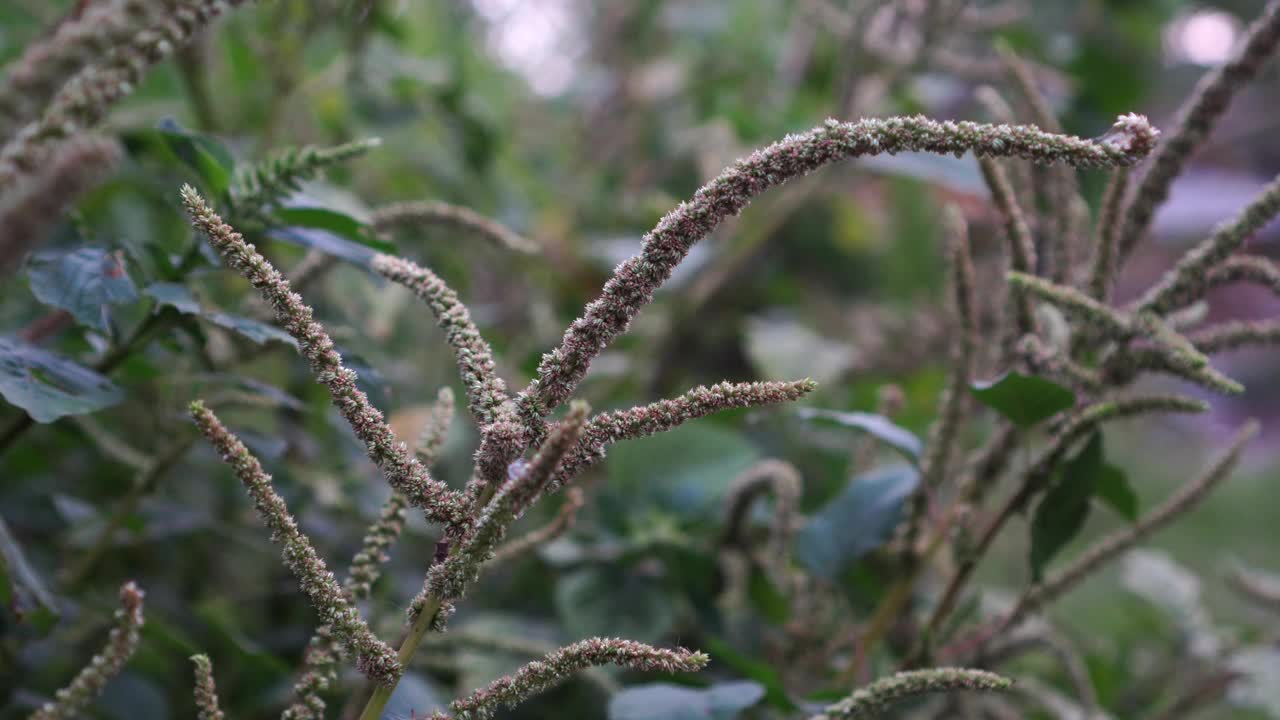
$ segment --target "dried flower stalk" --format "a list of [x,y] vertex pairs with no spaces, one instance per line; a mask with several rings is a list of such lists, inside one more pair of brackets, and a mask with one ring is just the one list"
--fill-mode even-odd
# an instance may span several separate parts
[[1045,163],[1063,162],[1082,167],[1130,166],[1149,153],[1159,134],[1142,116],[1129,115],[1120,117],[1107,138],[1095,141],[1044,132],[1029,126],[988,125],[969,122],[939,122],[921,117],[864,120],[850,124],[832,120],[806,133],[789,137],[741,160],[695,193],[694,197],[667,215],[644,239],[641,253],[620,265],[599,296],[568,329],[559,348],[544,356],[535,379],[521,395],[520,402],[523,415],[540,419],[570,396],[596,355],[629,326],[631,321],[697,241],[708,235],[722,220],[741,211],[756,194],[841,159],[911,150],[955,154],[971,151],[980,156],[1014,156]]
[[536,243],[524,237],[502,224],[468,208],[443,202],[408,202],[386,205],[375,210],[371,219],[372,226],[381,233],[395,228],[440,225],[455,227],[481,236],[507,249],[523,253],[535,253],[540,248]]
[[307,538],[299,529],[284,501],[273,489],[271,477],[238,438],[229,432],[212,412],[197,400],[191,404],[190,412],[198,427],[248,490],[263,521],[272,531],[273,540],[282,545],[284,561],[323,623],[331,628],[334,635],[357,659],[357,666],[363,674],[383,685],[393,684],[399,678],[401,667],[393,650],[375,636]]
[[607,446],[624,439],[634,439],[664,432],[691,420],[727,409],[759,406],[793,401],[812,391],[817,386],[811,379],[792,382],[721,383],[710,387],[699,386],[676,398],[663,400],[643,406],[596,415],[587,424],[579,441],[566,458],[562,469],[548,490],[553,491],[587,468],[603,459]]
[[220,708],[210,659],[207,655],[199,654],[190,658],[194,665],[195,686],[193,694],[199,720],[224,720],[224,714]]
[[0,278],[5,277],[19,266],[25,256],[43,243],[70,207],[83,195],[95,187],[116,168],[122,153],[117,142],[90,136],[80,136],[60,145],[46,164],[20,177],[15,185],[0,193]]
[[1137,186],[1127,204],[1123,223],[1118,238],[1119,262],[1127,258],[1149,227],[1156,210],[1167,198],[1171,183],[1181,172],[1186,161],[1209,134],[1236,94],[1257,75],[1280,41],[1280,0],[1270,0],[1258,18],[1250,25],[1232,58],[1223,65],[1204,75],[1193,92],[1182,105],[1173,129],[1156,148],[1149,169]]
[[73,720],[82,716],[91,702],[100,695],[108,682],[118,674],[137,648],[140,630],[143,624],[143,604],[144,592],[131,580],[122,586],[119,593],[121,606],[115,613],[115,622],[103,650],[93,657],[70,684],[56,692],[54,700],[45,704],[30,716],[29,720]]
[[[384,503],[378,518],[366,532],[361,548],[353,557],[342,589],[353,599],[367,598],[380,574],[381,566],[389,559],[386,553],[402,532],[407,502],[402,494],[394,490]],[[293,687],[293,701],[281,716],[282,720],[323,720],[325,706],[320,694],[337,682],[336,664],[341,648],[336,644],[330,626],[321,626],[309,642],[300,674]],[[416,447],[416,457],[426,467],[431,467],[445,439],[454,413],[454,398],[451,389],[443,388],[438,392],[436,401],[430,408]]]
[[454,701],[450,707],[457,720],[481,720],[493,717],[500,708],[514,706],[528,698],[563,682],[575,673],[587,668],[610,664],[641,671],[669,673],[699,671],[709,662],[708,655],[679,648],[672,650],[655,648],[638,642],[612,638],[590,638],[559,649],[509,675],[498,679],[468,696]]
[[77,16],[64,18],[51,32],[29,44],[21,56],[5,67],[5,74],[0,80],[0,140],[7,139],[20,127],[38,118],[55,94],[72,78],[86,67],[98,61],[117,47],[127,43],[148,24],[154,21],[162,5],[156,0],[106,0],[91,4]]
[[428,305],[446,336],[446,340],[454,351],[463,381],[467,388],[468,405],[479,426],[483,428],[501,419],[508,420],[514,419],[514,409],[501,407],[510,401],[505,383],[496,373],[492,350],[471,319],[469,311],[450,287],[431,270],[394,256],[379,254],[372,259],[372,269],[390,280],[406,286]]
[[42,163],[54,144],[95,126],[113,105],[134,91],[151,67],[168,58],[177,48],[185,45],[195,33],[208,25],[228,7],[237,7],[247,0],[177,0],[149,24],[137,32],[126,42],[116,46],[104,62],[84,69],[59,91],[38,120],[25,127],[0,150],[0,195],[8,192],[16,180]]
[[589,410],[585,403],[575,402],[563,421],[556,426],[533,459],[526,463],[513,463],[508,479],[484,508],[465,544],[429,572],[423,596],[413,604],[416,608],[425,604],[428,595],[447,602],[461,599],[467,585],[479,577],[481,565],[490,559],[511,524],[521,516],[544,491],[560,469],[563,460],[582,434]]
[[809,720],[858,720],[881,717],[893,706],[907,699],[927,694],[967,691],[1001,691],[1012,687],[1011,681],[993,673],[981,670],[957,668],[935,668],[933,669],[901,672],[879,680],[857,691],[847,698],[826,708],[821,714],[812,716]]
[[182,188],[183,201],[195,227],[204,233],[229,266],[238,271],[259,291],[275,311],[276,319],[298,342],[300,352],[307,358],[318,382],[326,386],[336,407],[365,446],[370,459],[381,469],[391,485],[414,505],[423,509],[430,520],[450,525],[469,524],[469,503],[457,492],[431,477],[427,470],[396,437],[379,412],[357,386],[355,372],[344,366],[340,355],[322,326],[313,319],[313,312],[291,288],[288,281],[236,231],[224,222],[192,187],[188,185]]

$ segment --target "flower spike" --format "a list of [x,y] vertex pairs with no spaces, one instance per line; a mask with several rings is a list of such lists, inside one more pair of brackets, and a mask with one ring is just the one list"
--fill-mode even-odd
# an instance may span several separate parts
[[271,477],[240,440],[226,429],[215,415],[200,402],[191,403],[190,413],[199,428],[247,489],[263,522],[271,529],[273,540],[283,546],[283,559],[324,624],[331,627],[335,635],[358,658],[358,667],[366,676],[384,685],[394,683],[402,671],[395,652],[375,636],[307,538],[300,530],[282,498],[273,490]]
[[693,246],[725,219],[742,211],[757,194],[838,160],[905,151],[921,151],[956,155],[970,150],[979,156],[1020,157],[1042,163],[1063,162],[1081,167],[1112,167],[1132,165],[1150,152],[1159,134],[1141,115],[1121,116],[1108,135],[1098,141],[1048,133],[1032,127],[929,120],[921,116],[866,120],[844,123],[833,120],[806,133],[790,136],[737,162],[695,193],[694,197],[665,216],[644,239],[640,254],[620,264],[597,298],[587,306],[582,317],[572,323],[558,348],[543,357],[536,378],[520,396],[521,411],[528,419],[541,419],[566,400],[584,376],[592,360],[617,336],[628,328],[633,318],[667,279]]
[[300,351],[308,360],[318,382],[326,386],[336,407],[365,445],[369,457],[383,472],[392,487],[425,511],[429,519],[449,525],[466,525],[469,521],[469,507],[462,496],[431,476],[427,470],[395,436],[379,411],[371,405],[366,394],[356,386],[356,373],[345,366],[330,337],[321,325],[313,319],[313,310],[291,289],[288,281],[250,244],[220,217],[190,185],[182,187],[182,198],[194,226],[203,233],[229,266],[240,272],[274,308],[277,321],[297,340]]

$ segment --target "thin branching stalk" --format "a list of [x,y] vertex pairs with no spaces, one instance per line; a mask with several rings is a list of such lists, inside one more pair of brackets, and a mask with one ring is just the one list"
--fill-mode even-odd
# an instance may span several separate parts
[[190,412],[200,430],[232,469],[251,496],[262,520],[272,532],[273,540],[282,545],[285,564],[295,577],[323,624],[329,626],[335,636],[357,659],[357,665],[363,674],[382,685],[394,684],[400,676],[401,668],[394,651],[375,636],[305,535],[301,532],[283,500],[273,489],[271,477],[238,438],[227,430],[213,413],[197,400],[191,404]]
[[506,249],[524,253],[537,253],[539,245],[500,223],[468,208],[443,202],[408,202],[386,205],[375,210],[371,218],[371,224],[378,232],[386,232],[399,228],[411,228],[428,227],[439,225],[459,229],[481,236]]
[[101,652],[94,656],[70,684],[56,692],[54,700],[45,704],[30,716],[29,720],[72,720],[83,716],[90,703],[101,694],[107,683],[118,674],[137,648],[140,630],[143,624],[143,604],[144,592],[131,580],[120,588],[120,607],[115,613],[115,623]]
[[925,454],[920,465],[920,480],[910,500],[908,516],[904,523],[901,548],[908,562],[913,562],[917,551],[917,543],[927,517],[930,494],[937,490],[950,470],[950,461],[965,415],[969,394],[968,389],[976,352],[977,327],[974,271],[965,220],[958,207],[948,206],[945,216],[947,257],[950,274],[950,307],[954,326],[947,383],[938,402],[937,418],[931,427]]
[[920,116],[842,123],[832,120],[804,134],[792,136],[745,157],[695,193],[694,197],[664,217],[644,239],[640,254],[622,263],[599,295],[569,327],[560,346],[543,357],[537,376],[520,397],[521,410],[528,418],[541,419],[567,399],[585,375],[592,360],[628,325],[694,245],[725,219],[740,212],[757,194],[838,160],[910,150],[954,154],[971,151],[980,156],[1019,157],[1046,164],[1061,162],[1083,167],[1112,167],[1133,165],[1150,151],[1159,133],[1142,117],[1130,115],[1120,117],[1107,139],[1097,141],[1043,132],[1033,127],[934,121]]
[[[1033,276],[1036,266],[1036,258],[1034,241],[1022,210],[1018,205],[1015,195],[1003,170],[997,161],[988,157],[981,157],[979,161],[981,171],[1001,218],[1008,251],[1010,270]],[[1018,338],[1035,332],[1035,315],[1029,299],[1010,288],[1010,303],[1014,316],[1010,334],[1006,341],[1010,350]]]
[[[1050,249],[1051,279],[1059,283],[1066,283],[1074,266],[1079,229],[1076,224],[1075,205],[1079,193],[1074,170],[1067,165],[1041,169],[1040,173],[1046,176],[1047,221],[1043,229],[1048,235],[1047,245]],[[998,42],[997,51],[1011,79],[1031,111],[1031,118],[1038,126],[1047,131],[1057,133],[1062,131],[1060,123],[1048,100],[1041,91],[1030,66],[1007,45]]]
[[395,436],[379,411],[371,405],[365,393],[356,386],[356,373],[344,366],[341,357],[324,328],[313,319],[313,312],[291,288],[289,282],[237,232],[223,221],[191,186],[183,186],[182,197],[194,226],[203,233],[229,266],[238,271],[256,288],[274,309],[277,321],[297,340],[300,352],[307,358],[318,382],[326,386],[336,407],[365,446],[369,457],[383,472],[392,488],[404,495],[411,504],[424,510],[428,519],[451,526],[469,524],[470,505],[463,496],[432,477],[426,469]]
[[[961,558],[926,625],[924,638],[935,638],[953,610],[974,571],[1008,521],[1027,507],[1033,497],[1045,488],[1053,473],[1073,446],[1103,422],[1124,418],[1163,413],[1198,413],[1207,411],[1208,406],[1202,402],[1178,396],[1154,395],[1133,397],[1098,402],[1076,411],[1064,424],[1051,443],[1023,474],[1022,483],[984,528],[973,548]],[[909,665],[922,659],[917,652],[908,661]]]
[[1240,567],[1235,567],[1226,576],[1228,586],[1249,602],[1261,608],[1274,612],[1280,612],[1280,582],[1271,577],[1262,576]]
[[492,567],[498,564],[512,560],[549,543],[563,535],[574,527],[578,512],[585,503],[585,496],[581,488],[573,487],[566,491],[564,501],[553,518],[544,525],[521,536],[508,541],[497,548],[487,566]]
[[1016,295],[1025,298],[1034,297],[1059,309],[1065,314],[1078,320],[1084,329],[1110,341],[1123,342],[1133,337],[1138,331],[1131,318],[1107,305],[1072,287],[1056,284],[1033,275],[1021,272],[1009,272],[1006,277],[1012,290]]
[[1123,222],[1118,238],[1118,260],[1123,263],[1146,233],[1157,208],[1166,200],[1172,182],[1182,171],[1187,160],[1211,132],[1218,119],[1225,113],[1235,95],[1256,76],[1280,43],[1280,0],[1270,0],[1260,15],[1249,27],[1242,42],[1230,60],[1202,77],[1196,88],[1180,108],[1174,127],[1155,150],[1150,167],[1133,192],[1126,206]]
[[767,573],[776,587],[784,587],[789,560],[792,554],[792,544],[803,486],[801,473],[793,464],[777,459],[767,459],[754,464],[734,479],[728,490],[724,505],[724,519],[720,542],[721,548],[732,548],[745,552],[750,546],[747,533],[750,511],[756,499],[766,493],[772,494],[773,504],[765,553]]
[[[982,85],[975,90],[974,97],[994,122],[1009,125],[1018,124],[1018,118],[1009,101],[995,88],[989,85]],[[1035,167],[1026,161],[1014,158],[1005,162],[1017,199],[1017,206],[1024,208],[1035,208],[1033,172]],[[1028,222],[1033,222],[1035,218],[1027,218]]]
[[1100,540],[1085,551],[1068,566],[1027,591],[1000,623],[1000,630],[991,636],[996,636],[1015,626],[1029,615],[1041,609],[1076,587],[1080,582],[1106,563],[1139,544],[1152,534],[1195,509],[1207,497],[1210,492],[1230,476],[1249,442],[1258,434],[1259,425],[1251,420],[1237,432],[1226,453],[1201,475],[1186,484],[1167,500],[1132,524]]
[[584,669],[604,665],[614,665],[639,671],[669,673],[695,672],[704,668],[709,661],[708,655],[679,648],[672,650],[655,648],[638,642],[612,638],[590,638],[559,649],[545,656],[542,660],[528,664],[511,674],[498,679],[468,696],[454,701],[450,706],[457,720],[484,720],[493,717],[501,708],[514,706],[565,681],[574,674]]
[[1094,231],[1094,249],[1088,279],[1085,289],[1087,294],[1094,299],[1104,303],[1108,301],[1116,272],[1118,251],[1117,244],[1121,207],[1129,186],[1130,170],[1126,168],[1120,168],[1113,171],[1103,196]]
[[1222,223],[1211,235],[1182,257],[1174,268],[1144,294],[1137,304],[1138,310],[1165,314],[1202,297],[1206,288],[1206,279],[1210,271],[1226,260],[1255,232],[1280,213],[1280,177],[1277,177],[1242,210],[1233,220]]
[[1268,320],[1264,321],[1234,321],[1220,324],[1189,335],[1189,339],[1199,351],[1205,354],[1212,354],[1250,347],[1276,345],[1280,344],[1280,320]]

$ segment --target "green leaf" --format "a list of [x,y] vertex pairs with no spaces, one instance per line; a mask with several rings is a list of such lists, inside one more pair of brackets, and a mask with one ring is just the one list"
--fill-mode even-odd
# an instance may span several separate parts
[[914,433],[894,423],[889,419],[881,415],[862,412],[846,412],[813,408],[800,408],[795,411],[800,418],[812,421],[824,421],[851,428],[867,433],[899,452],[911,462],[918,463],[923,450],[923,443]]
[[611,697],[608,709],[608,720],[732,720],[739,717],[741,712],[757,704],[764,695],[764,689],[757,683],[745,681],[720,683],[701,689],[697,689],[666,683],[656,683],[625,688]]
[[50,629],[59,615],[58,601],[46,587],[44,581],[28,561],[21,547],[9,531],[6,524],[0,519],[0,600],[5,608],[12,608],[25,620],[32,622],[42,633]]
[[105,333],[108,329],[106,307],[115,304],[129,303],[137,299],[137,289],[119,259],[101,248],[83,247],[69,252],[46,251],[33,255],[28,263],[27,270],[32,292],[40,302],[69,311],[80,323],[94,328]]
[[123,133],[121,137],[126,146],[135,153],[141,150],[180,163],[195,172],[208,194],[216,196],[223,196],[230,186],[234,173],[234,160],[228,151],[216,140],[211,137],[186,130],[172,119],[165,119],[155,128],[131,130]]
[[367,247],[383,252],[395,252],[395,244],[372,234],[365,223],[345,213],[322,207],[294,207],[278,207],[272,212],[275,218],[282,226],[308,228],[325,231]]
[[91,413],[121,402],[124,395],[122,390],[105,377],[64,357],[41,349],[16,338],[0,336],[0,394],[9,402],[25,410],[36,422],[47,423],[64,416]]
[[608,471],[610,481],[601,500],[601,508],[616,527],[624,528],[637,517],[639,510],[658,508],[683,519],[706,519],[718,512],[734,479],[759,459],[759,452],[742,434],[704,421],[696,421],[664,433],[619,444],[609,449]]
[[1030,427],[1074,405],[1076,395],[1070,390],[1045,378],[1024,375],[1010,371],[991,381],[976,382],[971,385],[971,392],[980,402],[995,410],[1021,428]]
[[161,304],[172,307],[184,314],[199,315],[203,312],[199,302],[186,286],[176,283],[158,282],[147,286],[143,292]]
[[250,318],[233,315],[213,309],[205,309],[188,288],[180,284],[159,282],[147,286],[143,292],[161,304],[172,307],[184,314],[200,317],[214,324],[237,333],[259,344],[274,340],[297,347],[297,341],[282,329]]
[[1138,496],[1129,483],[1126,473],[1120,468],[1109,463],[1104,463],[1095,483],[1095,493],[1097,498],[1106,504],[1123,517],[1131,522],[1136,521],[1138,517],[1139,501]]
[[1031,526],[1030,562],[1033,580],[1037,582],[1042,578],[1044,568],[1082,529],[1086,521],[1098,480],[1104,469],[1102,435],[1098,432],[1094,432],[1079,453],[1065,464],[1054,483],[1042,499],[1033,516]]
[[273,228],[266,233],[267,237],[292,243],[311,249],[315,249],[360,267],[369,268],[376,252],[365,245],[349,241],[331,232],[303,227]]
[[560,578],[555,587],[555,605],[566,632],[573,639],[619,636],[644,642],[656,642],[675,625],[676,615],[672,594],[656,580],[618,567],[594,566],[575,571]]
[[739,650],[724,640],[714,635],[706,635],[703,640],[706,651],[712,655],[714,664],[725,666],[746,678],[758,682],[765,690],[765,700],[771,707],[786,711],[795,711],[797,707],[788,694],[783,681],[777,670],[769,663],[759,660]]
[[851,479],[845,489],[817,513],[811,517],[797,535],[796,550],[798,560],[817,576],[833,581],[865,554],[879,547],[888,540],[899,520],[903,503],[911,494],[919,480],[918,469],[906,464],[896,464],[879,468]]
[[777,589],[766,573],[760,567],[753,567],[748,583],[748,597],[753,607],[770,623],[774,625],[783,625],[790,616],[790,609],[787,597]]

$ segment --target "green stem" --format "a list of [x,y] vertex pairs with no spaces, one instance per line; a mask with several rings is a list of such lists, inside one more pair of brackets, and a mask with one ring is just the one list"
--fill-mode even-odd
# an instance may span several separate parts
[[[398,658],[402,668],[407,668],[412,660],[425,635],[429,632],[442,605],[439,599],[433,596],[428,598],[399,648]],[[379,720],[386,705],[398,684],[398,680],[389,685],[378,685],[374,690],[360,716],[360,720]]]

